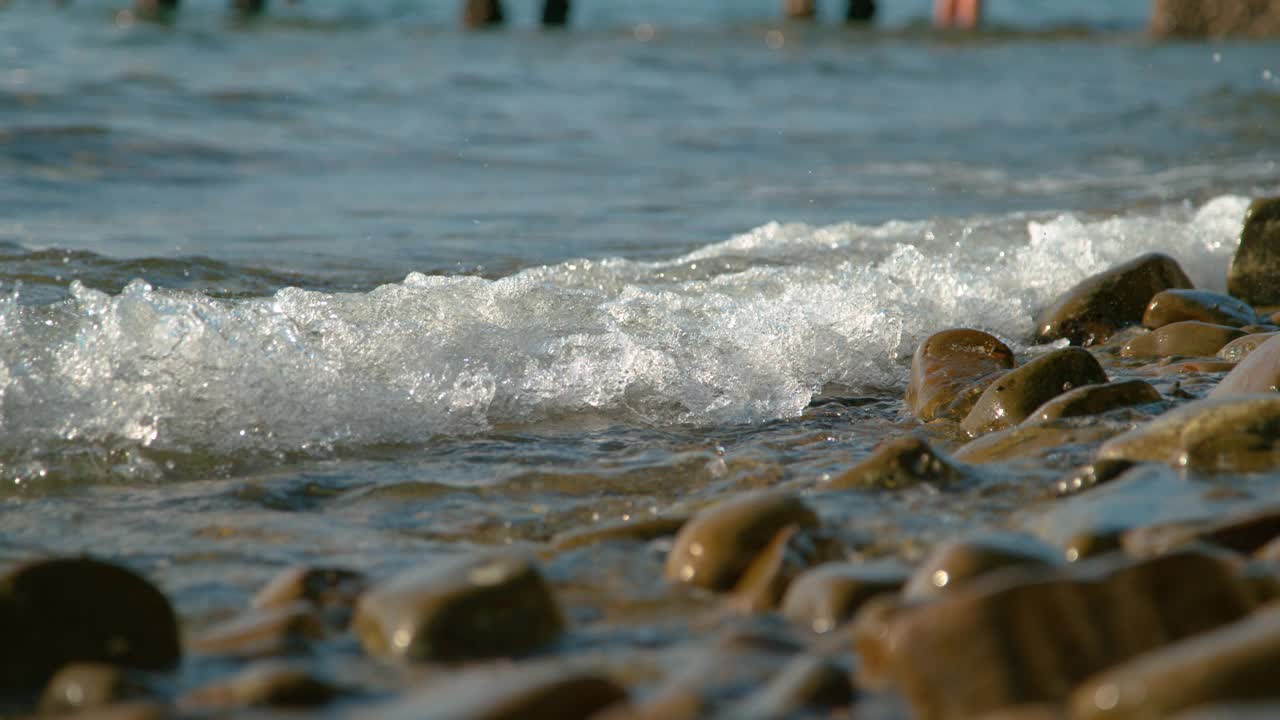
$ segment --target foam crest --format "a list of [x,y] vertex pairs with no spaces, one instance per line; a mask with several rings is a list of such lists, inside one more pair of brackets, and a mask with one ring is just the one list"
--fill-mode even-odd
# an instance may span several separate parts
[[496,424],[536,422],[588,413],[631,423],[747,423],[796,416],[816,392],[833,383],[868,392],[899,392],[914,345],[929,333],[951,326],[983,327],[1018,345],[1029,338],[1034,312],[1075,281],[1142,252],[1160,250],[1176,256],[1200,286],[1219,288],[1248,199],[1224,196],[1198,208],[1180,206],[1096,220],[1069,215],[1032,221],[1017,217],[819,228],[772,224],[665,262],[581,261],[527,270],[499,280],[410,274],[404,281],[359,294],[332,294],[287,288],[267,298],[227,300],[133,283],[115,297],[75,284],[69,301],[32,307],[8,299],[0,308],[0,457],[10,464],[73,443],[114,443],[178,453],[327,452],[336,446],[421,442],[434,435],[479,432]]

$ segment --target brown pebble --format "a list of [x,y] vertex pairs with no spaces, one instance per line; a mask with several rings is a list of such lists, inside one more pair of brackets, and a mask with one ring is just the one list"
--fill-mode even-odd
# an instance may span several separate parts
[[1176,712],[1201,705],[1223,702],[1280,698],[1280,687],[1276,682],[1276,670],[1280,665],[1280,606],[1271,606],[1249,618],[1188,638],[1138,657],[1091,679],[1072,694],[1070,706],[1072,717],[1078,720],[1121,720],[1168,717]]
[[1254,199],[1246,213],[1239,243],[1227,274],[1227,289],[1231,295],[1254,305],[1280,305],[1280,284],[1275,279],[1280,276],[1280,198]]
[[1036,317],[1037,341],[1043,343],[1065,338],[1075,345],[1091,345],[1103,342],[1119,328],[1140,322],[1147,305],[1157,293],[1170,288],[1192,288],[1192,283],[1174,259],[1166,255],[1152,252],[1085,279],[1069,290]]
[[818,561],[818,550],[810,537],[797,526],[791,525],[779,531],[772,540],[749,565],[733,588],[730,603],[734,608],[747,613],[764,612],[775,608],[791,583],[798,575]]
[[1157,365],[1154,372],[1158,376],[1171,376],[1193,374],[1226,374],[1236,367],[1234,362],[1220,361],[1197,360],[1195,361],[1184,361]]
[[914,571],[903,589],[903,598],[909,601],[924,600],[945,592],[951,592],[993,571],[1014,566],[1033,567],[1051,567],[1062,563],[1064,559],[1060,550],[1030,535],[1022,533],[999,531],[989,531],[942,543],[933,549]]
[[287,654],[304,650],[311,643],[323,638],[326,632],[323,621],[315,608],[305,603],[297,603],[286,607],[252,610],[207,628],[190,638],[188,645],[192,651],[204,654],[223,654],[247,657],[266,657]]
[[1141,380],[1129,380],[1096,385],[1091,385],[1075,388],[1048,401],[1035,410],[1025,422],[1042,422],[1067,417],[1075,417],[1099,414],[1118,408],[1142,405],[1162,401],[1162,396],[1151,384]]
[[926,422],[940,418],[959,420],[964,417],[987,385],[1005,371],[1015,366],[1014,353],[1000,340],[985,332],[969,329],[949,329],[931,335],[918,346],[913,356],[910,379],[903,401],[916,417]]
[[1164,553],[1181,546],[1196,542],[1208,543],[1247,555],[1255,553],[1274,538],[1280,537],[1280,506],[1249,510],[1242,514],[1207,520],[1164,523],[1136,528],[1126,533],[1124,539],[1124,547],[1131,555],[1154,555]]
[[1142,320],[1143,326],[1152,329],[1183,321],[1198,321],[1206,323],[1236,327],[1243,327],[1257,322],[1256,314],[1251,306],[1231,296],[1204,290],[1184,289],[1169,289],[1156,294],[1147,305]]
[[538,718],[561,720],[585,720],[610,707],[625,702],[627,694],[624,688],[607,676],[591,670],[543,664],[518,664],[513,666],[479,668],[442,678],[422,690],[370,714],[379,720],[531,720]]
[[1235,367],[1209,395],[1216,398],[1253,393],[1273,393],[1280,389],[1280,336],[1275,336],[1259,345],[1242,360]]
[[1280,465],[1280,393],[1216,397],[1192,402],[1162,415],[1144,425],[1105,442],[1098,450],[1098,458],[1162,462],[1204,471],[1225,471],[1248,472],[1263,471]]
[[100,663],[78,662],[64,667],[54,674],[42,694],[39,704],[39,711],[43,714],[53,714],[77,712],[92,708],[98,708],[128,700],[142,698],[150,692],[146,681],[139,673],[116,666]]
[[870,456],[831,480],[826,487],[833,490],[846,489],[898,489],[923,484],[946,487],[968,476],[967,471],[942,453],[934,449],[927,441],[914,435],[905,435],[885,442],[875,449]]
[[875,563],[871,564],[827,563],[806,571],[791,584],[782,602],[782,613],[788,619],[817,633],[826,633],[852,619],[862,605],[876,595],[897,594],[905,584],[908,577],[908,571],[897,564]]
[[1064,497],[1076,494],[1118,478],[1137,464],[1133,461],[1122,459],[1099,459],[1086,465],[1074,469],[1055,484],[1055,492],[1058,497]]
[[369,654],[413,661],[452,661],[518,656],[531,652],[558,638],[565,624],[557,602],[536,564],[521,556],[481,556],[434,563],[402,574],[367,591],[358,602],[352,627]]
[[795,495],[782,492],[761,492],[747,494],[718,503],[698,513],[679,532],[667,557],[665,575],[668,581],[682,583],[716,591],[725,591],[737,583],[745,570],[776,536],[778,532],[790,525],[800,528],[816,528],[820,522],[813,510]]
[[[1119,433],[1118,429],[1102,424],[1075,426],[1051,422],[1049,423],[1021,424],[975,438],[954,452],[953,459],[965,463],[979,464],[1010,461],[1025,458],[1042,458],[1047,454],[1064,455],[1073,451],[1083,452],[1095,445]],[[1083,462],[1083,457],[1072,462]]]
[[177,625],[172,607],[161,592],[134,572],[112,564],[82,557],[42,560],[19,565],[0,575],[0,662],[0,690],[35,688],[46,682],[59,668],[76,661],[106,663],[148,670],[165,670],[177,665],[180,655]]
[[622,521],[607,522],[558,534],[552,538],[551,545],[555,550],[564,551],[599,543],[617,541],[646,542],[662,537],[676,534],[688,520],[688,516],[664,516],[660,517],[647,517]]
[[1194,321],[1183,321],[1166,325],[1142,335],[1135,336],[1120,348],[1121,357],[1169,357],[1173,356],[1212,357],[1224,346],[1246,334],[1237,328]]
[[1274,332],[1265,332],[1263,333],[1252,333],[1236,339],[1221,348],[1216,355],[1222,360],[1234,363],[1239,363],[1255,349],[1280,333]]
[[314,676],[299,666],[278,661],[258,661],[229,677],[198,689],[184,696],[179,703],[184,709],[224,709],[242,707],[309,708],[327,704],[339,693],[331,683]]
[[972,437],[1018,424],[1047,401],[1077,387],[1107,382],[1107,376],[1098,362],[1088,351],[1081,348],[1064,348],[1038,357],[1011,371],[987,388],[961,424]]
[[895,681],[921,720],[963,719],[1017,704],[1062,702],[1077,684],[1097,672],[1164,645],[1241,619],[1261,603],[1248,585],[1237,580],[1243,565],[1235,554],[1196,548],[1142,561],[1111,555],[1053,570],[1007,571],[988,582],[971,584],[930,603],[894,612],[883,649]]

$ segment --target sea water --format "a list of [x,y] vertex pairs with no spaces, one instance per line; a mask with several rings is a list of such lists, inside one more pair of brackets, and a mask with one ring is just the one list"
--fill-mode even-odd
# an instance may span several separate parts
[[[82,0],[63,6],[27,0],[0,7],[0,560],[86,551],[139,568],[164,588],[191,624],[226,615],[278,568],[302,562],[348,565],[381,576],[428,558],[497,544],[537,548],[554,533],[656,514],[763,486],[821,484],[887,437],[916,427],[899,402],[914,346],[930,333],[957,325],[985,329],[1029,355],[1034,313],[1079,279],[1149,250],[1173,254],[1199,287],[1221,290],[1249,198],[1280,190],[1280,52],[1268,42],[1155,42],[1143,35],[1146,2],[992,3],[989,29],[970,36],[930,31],[924,0],[885,1],[874,28],[781,23],[775,2],[581,1],[570,29],[541,32],[532,5],[509,0],[513,28],[472,34],[456,29],[454,3],[308,0],[248,21],[193,0],[168,25],[142,23],[121,3]],[[892,553],[1003,515],[1029,501],[1026,491],[998,484],[968,496],[860,493],[822,512]],[[601,554],[553,568],[562,583],[598,585],[618,597],[653,594],[654,559]]]

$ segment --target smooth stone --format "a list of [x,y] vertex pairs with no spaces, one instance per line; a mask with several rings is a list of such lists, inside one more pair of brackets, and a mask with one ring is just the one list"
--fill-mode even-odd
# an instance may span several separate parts
[[1280,685],[1275,676],[1280,664],[1280,606],[1272,605],[1250,617],[1150,652],[1092,678],[1073,693],[1070,704],[1073,720],[1122,720],[1165,717],[1201,705],[1223,702],[1280,699]]
[[1027,458],[1039,458],[1048,453],[1061,454],[1074,448],[1089,448],[1118,434],[1119,430],[1100,425],[1072,426],[1053,423],[1021,424],[975,438],[954,452],[953,457],[956,461],[973,464],[1004,462]]
[[954,591],[993,571],[1011,567],[1053,567],[1064,563],[1062,551],[1029,534],[1004,531],[989,531],[942,543],[933,549],[914,571],[903,589],[902,596],[907,601],[923,600]]
[[985,332],[969,329],[949,329],[931,335],[918,346],[913,356],[909,383],[903,401],[916,417],[925,422],[940,418],[958,420],[965,416],[986,386],[1005,371],[1015,367],[1014,353],[1000,340]]
[[647,542],[658,538],[676,534],[688,520],[688,516],[661,516],[609,522],[556,534],[551,541],[551,547],[559,552],[604,542],[624,541],[629,542]]
[[1253,308],[1248,304],[1228,295],[1204,290],[1186,289],[1169,289],[1156,294],[1147,305],[1142,318],[1142,326],[1153,329],[1181,321],[1198,321],[1210,324],[1241,327],[1256,323],[1258,319]]
[[1280,250],[1280,197],[1255,199],[1251,204],[1246,213],[1238,247],[1229,268],[1227,278],[1227,289],[1230,294],[1253,305],[1280,305]]
[[1063,547],[1063,554],[1067,561],[1072,563],[1123,550],[1123,542],[1124,532],[1119,530],[1094,528],[1082,531],[1068,538]]
[[1207,543],[1247,555],[1255,553],[1272,540],[1280,536],[1280,506],[1248,510],[1242,514],[1234,514],[1210,520],[1163,523],[1136,528],[1126,533],[1124,539],[1124,546],[1127,552],[1136,555],[1152,555],[1164,553],[1181,546],[1198,542]]
[[1074,469],[1055,484],[1055,493],[1059,498],[1074,495],[1117,478],[1137,465],[1134,461],[1121,459],[1103,460],[1100,459],[1083,466]]
[[826,633],[851,620],[862,606],[874,596],[898,594],[910,576],[906,569],[896,564],[879,563],[865,564],[843,563],[827,563],[806,571],[792,582],[783,599],[781,611],[786,618],[819,634]]
[[1280,334],[1276,332],[1264,332],[1248,334],[1229,343],[1219,350],[1216,356],[1225,361],[1238,363],[1260,346]]
[[1226,375],[1208,396],[1216,398],[1253,393],[1273,393],[1280,390],[1280,336],[1275,336],[1260,344],[1237,364],[1233,370]]
[[967,477],[968,472],[945,455],[932,447],[927,441],[914,435],[905,435],[885,442],[879,446],[866,458],[853,467],[832,479],[825,487],[832,490],[851,489],[898,489],[923,484],[945,487]]
[[1183,361],[1157,365],[1155,371],[1156,376],[1168,376],[1192,374],[1226,374],[1236,367],[1234,362],[1222,361],[1194,360],[1192,361]]
[[1158,402],[1163,399],[1158,390],[1149,383],[1141,380],[1128,380],[1096,385],[1091,385],[1075,388],[1048,401],[1035,410],[1024,422],[1043,422],[1068,417],[1076,417],[1100,414],[1117,408],[1138,406]]
[[148,581],[132,571],[113,564],[82,557],[49,559],[21,564],[0,575],[0,667],[0,691],[38,688],[60,668],[72,662],[98,662],[149,670],[166,670],[176,666],[181,656],[176,616],[166,597]]
[[1211,398],[1192,402],[1158,417],[1143,426],[1108,440],[1098,449],[1098,458],[1161,462],[1207,472],[1216,471],[1255,472],[1280,467],[1280,394],[1254,394]]
[[99,708],[124,701],[142,698],[149,694],[147,682],[138,672],[112,665],[86,662],[76,662],[62,668],[52,677],[42,693],[38,708],[43,715],[78,712],[92,708]]
[[1236,328],[1193,321],[1183,321],[1170,324],[1131,339],[1120,348],[1121,357],[1169,357],[1173,356],[1212,357],[1224,346],[1232,341],[1245,336],[1244,332]]
[[627,691],[610,677],[592,670],[537,663],[498,667],[479,668],[443,678],[420,691],[365,715],[380,720],[530,720],[537,718],[554,718],[558,720],[585,720],[627,700]]
[[819,711],[849,707],[856,697],[848,669],[828,658],[803,655],[794,659],[764,687],[748,696],[727,710],[724,717],[748,719],[784,718],[802,716]]
[[732,591],[730,603],[734,608],[747,613],[765,612],[776,608],[792,581],[803,572],[819,562],[819,550],[811,538],[797,526],[791,525],[778,532],[773,539],[757,556],[746,569]]
[[229,677],[198,689],[184,696],[179,703],[184,709],[227,709],[241,707],[312,708],[327,704],[340,693],[331,683],[314,676],[299,666],[278,661],[258,661]]
[[557,639],[565,625],[558,603],[535,563],[525,557],[488,555],[434,563],[404,573],[367,591],[358,601],[352,626],[368,654],[412,661],[438,661],[449,662],[525,655]]
[[1086,349],[1071,347],[1044,354],[1007,373],[985,390],[961,424],[972,437],[1018,424],[1047,401],[1077,387],[1108,382],[1106,374],[1096,359]]
[[1149,253],[1085,279],[1070,289],[1036,317],[1037,341],[1043,343],[1065,338],[1075,345],[1091,345],[1103,342],[1119,328],[1140,322],[1147,305],[1156,294],[1167,289],[1192,287],[1191,281],[1175,260],[1165,254]]
[[715,591],[725,591],[733,587],[757,556],[772,542],[779,531],[791,525],[801,528],[815,528],[820,524],[816,513],[797,496],[786,492],[769,491],[747,494],[718,503],[697,513],[678,533],[666,560],[665,575],[667,581],[686,584]]
[[1050,570],[1010,569],[946,595],[936,601],[902,609],[892,615],[879,652],[886,658],[896,685],[922,720],[968,718],[1014,705],[1064,702],[1079,683],[1096,673],[1161,646],[1239,620],[1261,604],[1251,585],[1238,579],[1243,565],[1236,554],[1195,548],[1152,559],[1137,560],[1114,554]]
[[286,607],[251,610],[205,629],[189,639],[188,648],[196,653],[235,655],[243,657],[263,657],[283,655],[304,650],[312,643],[323,638],[326,632],[323,621],[315,608],[305,603],[297,603]]
[[251,607],[261,609],[284,609],[303,602],[323,611],[349,616],[359,595],[368,587],[368,581],[362,573],[342,568],[318,567],[295,567],[284,570],[259,591],[251,601]]

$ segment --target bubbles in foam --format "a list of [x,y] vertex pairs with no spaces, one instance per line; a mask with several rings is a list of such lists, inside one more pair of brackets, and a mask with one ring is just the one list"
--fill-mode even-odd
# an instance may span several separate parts
[[1097,220],[1068,215],[1029,222],[1019,217],[814,227],[772,224],[669,261],[596,260],[533,268],[499,280],[413,275],[365,294],[331,294],[287,288],[267,298],[226,300],[132,283],[115,297],[75,284],[69,301],[49,306],[0,305],[0,458],[45,453],[65,442],[117,442],[172,452],[323,452],[337,444],[416,443],[436,434],[471,433],[502,423],[525,423],[584,413],[602,414],[624,422],[726,424],[796,416],[819,389],[833,382],[860,390],[897,392],[905,379],[907,359],[920,338],[949,326],[985,328],[1018,345],[1030,336],[1033,312],[1082,277],[1146,251],[1159,250],[1177,257],[1199,285],[1220,289],[1248,199],[1223,196],[1199,208],[1178,206]]

